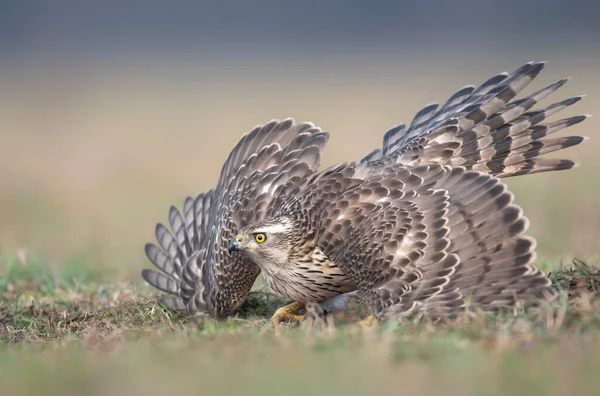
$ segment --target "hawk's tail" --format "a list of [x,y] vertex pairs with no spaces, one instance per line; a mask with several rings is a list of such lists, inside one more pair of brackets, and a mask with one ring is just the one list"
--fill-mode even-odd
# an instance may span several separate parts
[[546,64],[542,62],[529,62],[511,74],[503,73],[494,76],[478,87],[466,86],[450,97],[441,107],[436,104],[429,105],[418,112],[408,129],[402,125],[392,129],[385,134],[382,149],[371,152],[362,162],[385,160],[411,165],[438,163],[443,165],[462,166],[500,177],[569,169],[577,165],[571,160],[539,158],[542,155],[574,146],[586,139],[580,136],[558,137],[548,137],[556,132],[585,120],[589,116],[575,116],[552,122],[545,122],[556,113],[578,102],[582,96],[572,97],[537,110],[533,107],[565,84],[568,79],[563,79],[521,99],[514,99],[541,71]]
[[[576,96],[551,104],[544,108],[532,110],[533,106],[545,97],[565,84],[567,80],[562,80],[521,99],[509,103],[487,119],[473,127],[457,134],[457,138],[461,145],[454,151],[448,163],[454,166],[462,166],[500,177],[505,177],[544,172],[570,169],[576,165],[572,160],[540,158],[542,155],[577,145],[587,138],[579,136],[557,137],[548,137],[565,128],[578,124],[588,117],[584,115],[571,117],[552,122],[543,122],[558,112],[578,102],[582,97]],[[430,149],[434,151],[444,145],[436,142]]]

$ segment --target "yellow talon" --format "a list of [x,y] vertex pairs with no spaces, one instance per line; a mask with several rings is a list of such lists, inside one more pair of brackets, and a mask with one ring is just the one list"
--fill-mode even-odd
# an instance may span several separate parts
[[304,316],[295,314],[305,308],[305,304],[298,302],[294,302],[278,309],[277,309],[271,318],[270,321],[271,324],[276,325],[283,321],[290,321],[301,322],[304,318]]
[[370,315],[359,321],[354,324],[358,326],[364,328],[372,326],[378,323],[377,319],[372,315]]

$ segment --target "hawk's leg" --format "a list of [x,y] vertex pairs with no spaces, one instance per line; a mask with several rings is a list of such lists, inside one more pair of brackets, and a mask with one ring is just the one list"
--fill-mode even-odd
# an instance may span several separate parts
[[320,303],[321,307],[325,310],[329,312],[345,310],[347,307],[350,298],[358,295],[360,291],[356,290],[354,291],[345,293],[334,297]]
[[304,319],[304,315],[296,315],[299,311],[305,308],[305,304],[300,302],[294,302],[276,310],[273,316],[271,317],[270,322],[275,325],[283,321],[291,321],[300,322]]

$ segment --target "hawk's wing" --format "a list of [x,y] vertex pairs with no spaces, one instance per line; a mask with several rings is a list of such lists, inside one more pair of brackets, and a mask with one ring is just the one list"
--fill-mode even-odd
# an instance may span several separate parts
[[573,168],[574,163],[570,160],[538,158],[542,155],[579,144],[585,138],[578,136],[551,138],[547,136],[584,120],[587,116],[576,116],[553,122],[543,123],[546,119],[561,110],[579,101],[582,97],[573,97],[550,105],[542,109],[532,109],[536,104],[565,84],[567,80],[561,80],[524,98],[513,100],[540,72],[546,64],[539,62],[524,65],[511,74],[501,73],[491,78],[478,87],[466,86],[455,93],[441,106],[434,104],[426,106],[416,114],[409,127],[401,125],[391,129],[384,135],[382,148],[374,151],[362,159],[362,163],[401,163],[407,165],[434,163],[462,166],[501,177],[567,169]]
[[293,186],[318,169],[320,164],[320,154],[328,139],[328,134],[309,123],[295,124],[294,120],[289,119],[282,121],[273,121],[250,131],[235,145],[224,165],[216,188],[200,194],[193,200],[190,196],[184,201],[183,215],[173,206],[168,216],[171,230],[161,224],[157,224],[156,235],[160,248],[153,244],[146,244],[146,254],[160,271],[145,269],[142,273],[144,279],[157,288],[169,293],[160,300],[170,308],[190,311],[204,311],[218,316],[230,314],[246,297],[260,271],[256,265],[239,255],[230,255],[227,251],[228,242],[234,236],[233,232],[252,222],[264,217],[266,207],[282,190],[284,186]]
[[330,168],[314,176],[294,192],[295,197],[283,206],[282,214],[295,214],[308,219],[306,234],[315,236],[316,243],[326,255],[344,271],[363,293],[371,311],[380,318],[393,314],[410,313],[417,307],[426,308],[428,313],[462,309],[466,306],[489,309],[513,305],[519,301],[529,304],[537,298],[550,298],[554,296],[549,280],[533,265],[535,241],[522,235],[528,224],[520,208],[512,203],[513,196],[498,179],[479,172],[439,165],[407,166],[396,164],[374,167],[350,163]]

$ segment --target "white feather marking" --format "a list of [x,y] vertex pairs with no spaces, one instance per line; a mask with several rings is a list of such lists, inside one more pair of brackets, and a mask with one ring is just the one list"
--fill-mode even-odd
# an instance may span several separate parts
[[290,228],[290,224],[288,223],[279,223],[281,224],[277,224],[258,228],[252,231],[252,232],[257,233],[264,233],[268,234],[273,233],[282,233],[287,232]]
[[271,188],[271,183],[267,183],[269,184],[265,184],[262,189],[262,193],[266,193],[269,192],[270,186]]
[[407,234],[404,239],[394,254],[395,257],[406,257],[410,250],[410,246],[414,243],[414,239],[410,237],[410,234]]

